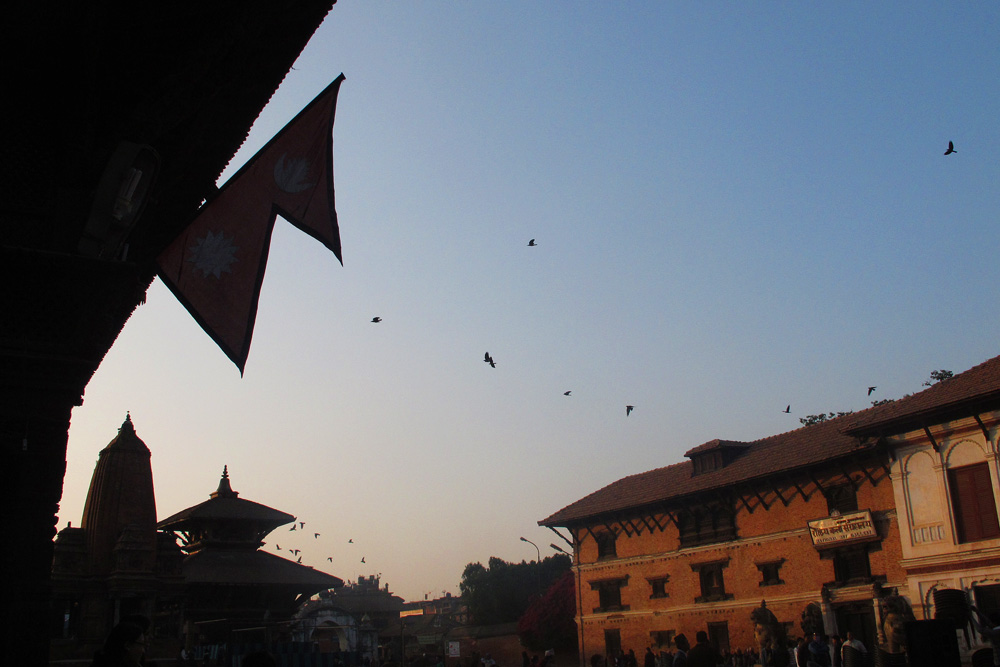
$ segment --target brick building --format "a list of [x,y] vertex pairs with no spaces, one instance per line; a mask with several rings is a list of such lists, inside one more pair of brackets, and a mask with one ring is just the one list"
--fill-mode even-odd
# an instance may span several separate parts
[[[882,405],[753,442],[714,440],[687,451],[685,462],[626,477],[579,500],[538,523],[570,531],[578,586],[581,659],[651,646],[671,651],[675,634],[705,630],[722,650],[755,646],[750,613],[764,601],[789,636],[801,636],[813,627],[830,634],[852,632],[870,648],[886,643],[884,621],[890,600],[910,606],[917,620],[935,616],[933,592],[942,588],[962,590],[988,614],[1000,613],[1000,527],[997,520],[998,479],[996,438],[1000,419],[1000,361],[1000,356],[918,393]],[[974,631],[962,649],[968,654],[984,643]]]

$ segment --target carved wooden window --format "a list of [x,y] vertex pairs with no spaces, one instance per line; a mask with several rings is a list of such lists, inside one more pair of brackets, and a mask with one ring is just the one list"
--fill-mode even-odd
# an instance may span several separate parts
[[780,569],[784,562],[784,558],[779,560],[755,564],[762,576],[759,586],[768,586],[784,584],[785,583],[780,577]]
[[726,593],[723,572],[729,563],[728,559],[723,561],[716,561],[705,563],[697,563],[691,564],[691,569],[698,573],[701,595],[695,598],[695,602],[711,602],[731,599],[734,595]]
[[669,581],[669,576],[663,576],[648,579],[651,589],[650,599],[653,599],[670,597],[666,589],[666,585]]
[[617,557],[616,544],[616,534],[610,531],[598,533],[596,536],[598,551],[598,559]]
[[978,541],[1000,537],[1000,525],[988,463],[977,464],[950,469],[948,473],[958,542],[963,543]]
[[598,592],[599,600],[599,606],[593,610],[596,614],[611,611],[624,611],[630,608],[626,605],[622,605],[621,588],[627,585],[627,577],[610,579],[589,582],[592,589]]

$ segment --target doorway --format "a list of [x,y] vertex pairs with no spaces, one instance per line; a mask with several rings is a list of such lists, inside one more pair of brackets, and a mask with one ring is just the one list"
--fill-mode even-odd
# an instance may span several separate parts
[[873,600],[863,600],[840,604],[835,607],[837,633],[844,640],[848,631],[865,645],[869,656],[873,656],[877,653],[878,637]]

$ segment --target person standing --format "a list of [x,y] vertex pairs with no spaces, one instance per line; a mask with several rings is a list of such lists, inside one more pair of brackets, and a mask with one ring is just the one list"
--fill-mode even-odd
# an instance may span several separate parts
[[687,663],[688,667],[716,667],[720,661],[717,651],[709,644],[707,632],[699,630],[696,634],[696,645],[690,649],[687,655]]
[[[848,646],[853,650],[858,652],[863,658],[866,656],[867,652],[866,648],[862,642],[855,637],[851,631],[846,632],[846,638],[841,649],[842,653],[842,664],[847,665],[847,660],[846,655]],[[867,660],[863,660],[864,663]]]
[[674,642],[677,649],[674,655],[672,667],[687,667],[687,654],[691,647],[685,635],[681,633],[674,638]]
[[91,667],[140,667],[143,663],[146,645],[146,640],[142,627],[133,623],[123,622],[115,626],[108,635],[102,647],[95,655]]

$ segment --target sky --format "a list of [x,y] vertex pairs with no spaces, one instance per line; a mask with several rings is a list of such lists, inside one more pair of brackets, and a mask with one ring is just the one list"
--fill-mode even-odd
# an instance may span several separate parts
[[347,580],[374,574],[407,601],[458,593],[464,567],[493,557],[518,562],[547,556],[562,539],[536,522],[621,477],[683,461],[685,451],[715,438],[749,441],[795,429],[806,414],[867,408],[871,401],[916,392],[934,369],[962,371],[999,354],[1000,212],[1000,4],[993,2],[402,2],[339,0],[311,40],[221,178],[220,185],[342,71],[333,154],[343,261],[283,220],[276,225],[244,377],[158,279],[120,334],[72,415],[59,526],[78,525],[97,454],[114,438],[127,413],[151,453],[159,519],[203,501],[217,488],[224,465],[239,496],[290,513],[307,523],[303,531],[275,530],[264,550],[300,549],[303,563]]

